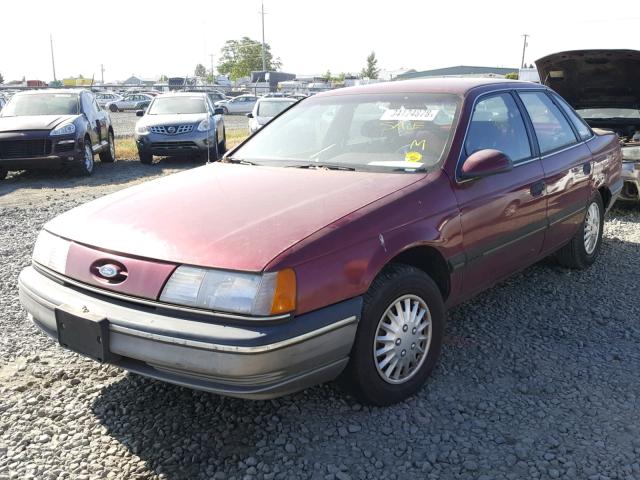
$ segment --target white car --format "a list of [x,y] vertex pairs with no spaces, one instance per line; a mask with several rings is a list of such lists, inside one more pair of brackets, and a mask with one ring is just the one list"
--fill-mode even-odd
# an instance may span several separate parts
[[122,95],[112,92],[99,92],[94,94],[97,102],[100,107],[105,108],[107,104],[119,101],[123,99]]
[[215,103],[215,106],[222,108],[225,114],[245,114],[252,111],[258,99],[258,97],[249,94],[245,94],[227,100],[223,100]]
[[246,114],[249,119],[249,127],[250,133],[254,133],[276,116],[286,109],[297,102],[297,99],[284,97],[263,97],[258,100],[255,105],[252,112]]

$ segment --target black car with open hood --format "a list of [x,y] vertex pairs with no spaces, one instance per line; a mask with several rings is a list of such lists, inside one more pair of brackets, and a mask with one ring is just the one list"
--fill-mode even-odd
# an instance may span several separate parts
[[560,52],[546,56],[536,61],[541,82],[561,95],[587,122],[591,127],[616,131],[622,144],[624,187],[620,197],[624,200],[640,201],[640,50],[598,49]]

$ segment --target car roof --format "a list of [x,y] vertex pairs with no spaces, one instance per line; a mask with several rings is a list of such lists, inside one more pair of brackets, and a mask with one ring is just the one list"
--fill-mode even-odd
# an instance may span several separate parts
[[203,92],[170,92],[166,93],[163,93],[156,96],[156,98],[178,97],[203,97],[207,94]]
[[465,95],[471,90],[480,87],[491,85],[498,85],[502,86],[511,84],[515,87],[538,85],[531,82],[491,78],[431,78],[427,79],[421,79],[385,82],[353,87],[348,87],[316,94],[315,97],[325,97],[337,95],[368,94],[403,93],[448,93],[460,95]]
[[297,101],[297,99],[296,98],[288,97],[262,97],[257,100],[260,102],[266,101],[275,102],[286,102]]
[[15,95],[29,95],[46,93],[57,94],[76,94],[78,95],[83,92],[92,93],[86,89],[76,89],[72,90],[66,89],[37,89],[35,90],[30,90],[26,91],[16,92]]

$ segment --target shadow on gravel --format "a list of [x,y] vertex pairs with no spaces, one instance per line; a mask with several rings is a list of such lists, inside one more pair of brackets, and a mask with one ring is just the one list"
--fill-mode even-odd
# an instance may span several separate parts
[[184,170],[200,166],[202,162],[196,162],[188,158],[170,157],[172,158],[162,158],[151,165],[144,165],[135,160],[122,160],[109,164],[104,164],[97,161],[92,175],[88,177],[78,176],[73,172],[67,169],[59,170],[48,170],[44,169],[13,172],[4,180],[0,180],[0,196],[8,194],[23,188],[36,189],[63,189],[79,187],[98,187],[108,185],[116,185],[130,182],[135,179],[142,179],[161,175],[164,170]]

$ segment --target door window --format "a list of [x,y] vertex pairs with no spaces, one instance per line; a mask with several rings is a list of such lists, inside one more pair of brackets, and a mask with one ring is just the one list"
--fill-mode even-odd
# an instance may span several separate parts
[[548,96],[543,92],[520,92],[519,94],[531,119],[538,141],[541,153],[542,154],[548,153],[561,148],[576,144],[577,140],[573,131],[568,121]]
[[578,132],[578,133],[582,140],[586,140],[591,138],[592,134],[591,130],[582,118],[557,94],[553,94],[553,96],[558,104],[559,104],[565,113],[567,115]]
[[530,158],[532,154],[528,136],[521,113],[512,96],[508,93],[503,93],[483,99],[476,104],[469,127],[465,144],[465,149],[467,156],[477,151],[485,149],[496,149],[509,156],[514,163]]

